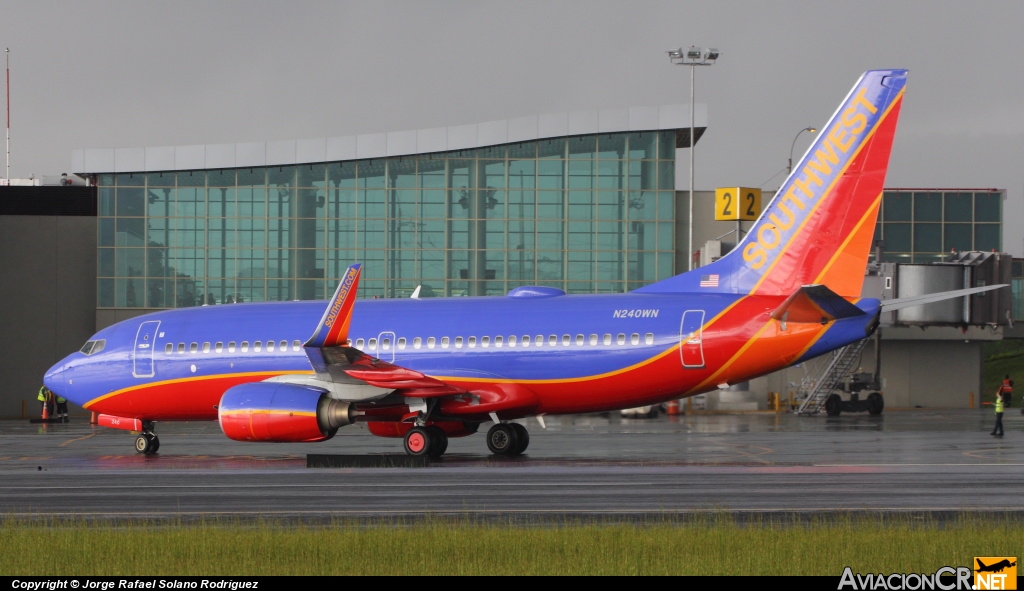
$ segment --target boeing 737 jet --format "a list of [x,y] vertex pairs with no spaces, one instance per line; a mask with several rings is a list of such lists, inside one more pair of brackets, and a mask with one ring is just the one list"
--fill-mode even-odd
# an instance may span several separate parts
[[[468,436],[490,421],[485,443],[493,454],[518,455],[527,450],[529,432],[517,419],[570,413],[589,413],[650,405],[723,388],[829,352],[873,334],[881,311],[935,300],[881,302],[860,295],[906,80],[906,70],[878,70],[864,73],[739,245],[716,263],[622,294],[570,295],[549,286],[519,287],[499,297],[355,300],[361,265],[351,265],[330,301],[252,303],[169,310],[148,314],[107,327],[46,373],[45,385],[73,402],[99,414],[100,425],[140,432],[135,442],[138,453],[155,453],[160,445],[153,428],[161,421],[218,420],[225,435],[238,441],[308,442],[329,440],[340,428],[360,421],[375,435],[402,438],[410,455],[437,457],[445,452],[450,437]],[[959,290],[934,297],[963,296],[976,290]]]

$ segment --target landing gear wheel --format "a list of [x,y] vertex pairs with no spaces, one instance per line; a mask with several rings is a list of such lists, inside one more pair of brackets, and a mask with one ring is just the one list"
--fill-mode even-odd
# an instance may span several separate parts
[[496,455],[512,456],[517,454],[518,444],[518,435],[517,431],[511,424],[499,423],[491,427],[487,434],[487,445],[489,450]]
[[138,453],[149,455],[156,453],[159,448],[159,440],[156,435],[149,433],[143,433],[138,436],[135,441],[135,448]]
[[510,423],[509,425],[515,430],[517,438],[517,447],[514,455],[519,455],[525,452],[529,444],[530,440],[529,433],[525,426],[518,423]]
[[424,428],[428,433],[430,441],[428,456],[432,458],[439,458],[446,452],[448,445],[448,437],[444,430],[437,426],[432,425]]
[[873,392],[868,395],[866,402],[867,404],[867,409],[870,415],[880,415],[884,408],[884,400],[881,394],[877,392]]
[[826,415],[832,417],[837,416],[841,413],[842,398],[837,394],[831,394],[826,400],[825,405]]
[[408,455],[416,457],[421,457],[429,454],[431,446],[431,436],[425,428],[421,427],[415,427],[408,432],[405,437],[404,442],[405,449]]

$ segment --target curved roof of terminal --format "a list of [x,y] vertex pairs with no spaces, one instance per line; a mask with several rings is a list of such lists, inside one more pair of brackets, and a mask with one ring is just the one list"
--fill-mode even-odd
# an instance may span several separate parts
[[[72,170],[79,174],[118,173],[279,166],[444,152],[560,137],[605,133],[686,129],[690,127],[689,104],[666,105],[562,112],[448,127],[300,140],[135,148],[77,149],[72,152]],[[696,104],[694,108],[694,127],[702,130],[708,125],[706,104]]]

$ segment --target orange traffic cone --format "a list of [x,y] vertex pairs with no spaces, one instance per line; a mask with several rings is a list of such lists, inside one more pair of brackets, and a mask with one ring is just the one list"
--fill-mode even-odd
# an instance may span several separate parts
[[42,419],[45,420],[49,419],[49,412],[48,405],[43,403],[42,408]]
[[680,404],[678,399],[670,401],[666,403],[666,413],[669,415],[678,415],[680,412]]

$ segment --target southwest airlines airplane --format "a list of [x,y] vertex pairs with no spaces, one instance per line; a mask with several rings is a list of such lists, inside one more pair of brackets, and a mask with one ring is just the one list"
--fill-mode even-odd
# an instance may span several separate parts
[[355,300],[361,265],[350,266],[331,301],[252,303],[161,311],[118,323],[97,333],[83,347],[52,367],[43,380],[49,388],[99,416],[100,425],[138,432],[135,450],[151,455],[160,447],[153,427],[160,421],[218,420],[228,438],[247,441],[306,442],[329,440],[341,427],[362,421],[376,436],[403,437],[407,454],[439,458],[447,448],[449,438],[474,434],[481,423],[493,422],[485,438],[491,453],[512,456],[524,453],[530,440],[527,429],[513,419],[561,414],[599,412],[654,404],[730,386],[825,353],[872,335],[881,311],[977,292],[966,290],[886,303],[860,296],[906,81],[907,70],[878,70],[864,73],[740,244],[730,254],[709,265],[624,294],[570,295],[550,287],[519,287],[500,297]]

